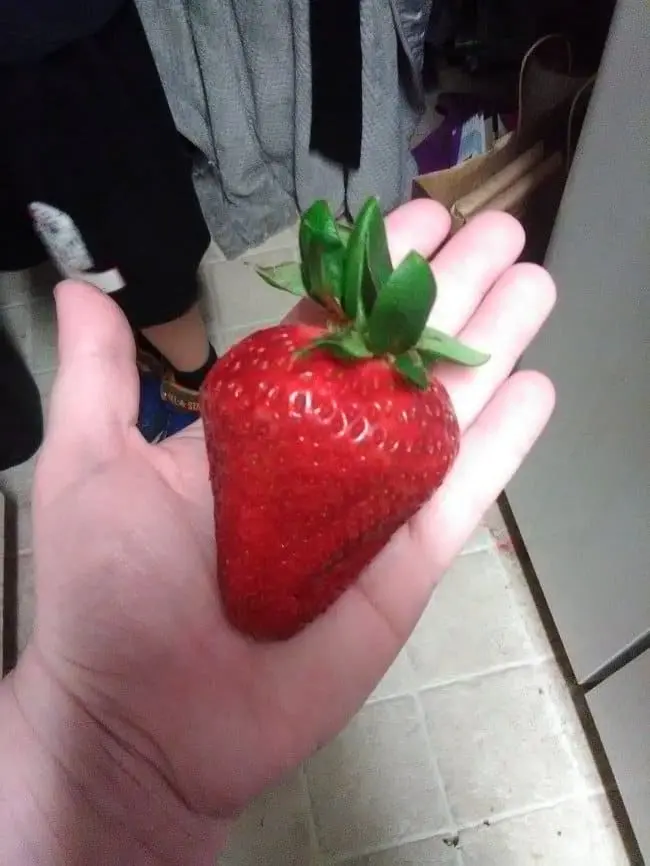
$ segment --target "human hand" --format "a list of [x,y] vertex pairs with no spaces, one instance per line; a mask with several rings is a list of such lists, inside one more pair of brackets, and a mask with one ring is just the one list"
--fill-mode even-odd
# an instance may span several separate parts
[[[33,495],[34,555],[37,596],[36,627],[13,686],[22,710],[35,729],[50,724],[30,684],[47,682],[97,726],[100,736],[141,761],[159,777],[161,785],[192,814],[226,819],[237,814],[255,794],[336,734],[364,701],[406,641],[435,586],[544,427],[553,407],[553,388],[541,374],[511,370],[553,307],[555,293],[551,278],[539,267],[514,263],[523,248],[523,232],[514,220],[502,214],[483,214],[441,248],[450,226],[446,212],[432,201],[408,203],[387,220],[394,259],[414,248],[432,259],[439,290],[433,324],[492,355],[490,363],[476,370],[441,367],[439,373],[453,400],[463,433],[460,455],[443,486],[330,611],[289,642],[257,645],[232,630],[221,614],[216,578],[212,501],[200,424],[157,446],[147,445],[136,430],[138,391],[132,337],[116,306],[97,292],[83,285],[64,284],[57,289],[61,365],[52,398],[47,436],[38,465]],[[293,315],[304,319],[318,314],[304,302]]]

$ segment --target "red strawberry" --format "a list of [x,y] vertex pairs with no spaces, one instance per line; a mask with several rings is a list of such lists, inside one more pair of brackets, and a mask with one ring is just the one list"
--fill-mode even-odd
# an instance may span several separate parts
[[334,223],[324,203],[316,203],[304,217],[301,228],[302,266],[283,265],[262,273],[268,282],[295,290],[305,285],[309,295],[324,304],[340,322],[326,329],[287,324],[258,331],[233,348],[213,368],[202,391],[202,409],[214,496],[219,580],[225,612],[232,625],[259,640],[287,639],[328,608],[441,484],[459,448],[459,427],[445,388],[434,378],[428,381],[423,362],[441,356],[466,364],[483,363],[485,357],[425,327],[436,289],[428,263],[413,253],[394,271],[389,261],[383,223],[376,201],[369,201],[351,232]]

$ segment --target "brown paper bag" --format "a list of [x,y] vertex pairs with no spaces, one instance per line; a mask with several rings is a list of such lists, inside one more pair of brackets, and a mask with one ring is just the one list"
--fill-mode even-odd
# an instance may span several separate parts
[[420,176],[414,181],[414,197],[431,197],[445,205],[452,215],[452,232],[456,231],[481,210],[492,209],[507,211],[522,220],[530,236],[543,225],[547,228],[558,205],[570,161],[577,142],[576,128],[581,123],[593,79],[573,76],[571,72],[572,60],[570,44],[563,36],[546,36],[533,45],[522,62],[519,80],[518,128],[500,138],[489,152],[445,170]]

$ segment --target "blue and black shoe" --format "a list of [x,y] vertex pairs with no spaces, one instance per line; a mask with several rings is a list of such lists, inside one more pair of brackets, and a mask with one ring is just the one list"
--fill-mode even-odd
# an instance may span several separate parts
[[181,385],[176,381],[172,372],[168,371],[162,379],[161,390],[161,397],[166,409],[167,419],[163,438],[170,437],[189,426],[200,418],[199,392]]
[[153,373],[139,369],[140,385],[140,401],[137,426],[146,441],[152,443],[159,441],[167,423],[167,416],[166,409],[161,397],[161,380]]
[[173,373],[162,356],[142,340],[137,340],[138,347],[137,362],[140,379],[140,402],[137,426],[145,439],[151,443],[159,442],[184,429],[199,419],[199,392],[181,386],[175,381]]

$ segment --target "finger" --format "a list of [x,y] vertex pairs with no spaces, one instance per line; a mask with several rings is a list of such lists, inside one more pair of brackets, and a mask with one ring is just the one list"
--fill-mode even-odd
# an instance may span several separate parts
[[[442,487],[410,525],[411,540],[429,564],[434,574],[442,575],[467,542],[487,510],[499,496],[519,468],[548,423],[555,405],[555,393],[552,383],[542,374],[532,371],[521,371],[509,378],[499,389],[463,437],[459,455]],[[432,588],[424,586],[424,596]]]
[[432,266],[438,289],[436,301],[429,324],[453,335],[460,331],[500,275],[517,260],[524,247],[525,237],[522,227],[513,217],[501,212],[486,212],[475,217],[453,237],[449,241],[434,258]]
[[436,368],[436,375],[446,387],[452,400],[462,430],[466,429],[477,417],[499,387],[508,377],[525,350],[543,325],[555,304],[556,292],[553,280],[545,270],[535,265],[521,263],[510,268],[502,276],[460,333],[460,339],[466,344],[490,354],[490,361],[481,367],[472,370],[448,363]]
[[440,204],[430,199],[414,199],[393,211],[386,218],[385,222],[392,261],[396,265],[410,252],[415,250],[428,260],[444,242],[449,233],[451,221],[448,211]]
[[[354,587],[308,629],[276,650],[282,657],[282,676],[284,683],[301,683],[300,704],[294,711],[315,707],[312,731],[323,729],[322,707],[329,704],[329,695],[337,693],[337,712],[328,713],[328,728],[322,731],[324,738],[336,732],[358,705],[359,699],[370,691],[397,654],[420,617],[436,583],[462,549],[486,511],[513,476],[543,430],[554,408],[554,389],[548,380],[536,372],[518,373],[505,383],[464,437],[461,452],[443,487],[413,521],[401,530]],[[293,712],[291,692],[286,692],[287,713]]]
[[55,293],[57,310],[60,365],[52,396],[47,438],[50,443],[78,446],[80,453],[99,455],[114,447],[137,418],[138,400],[138,384],[133,337],[125,318],[113,302],[96,289],[81,283],[65,282],[56,287]]

